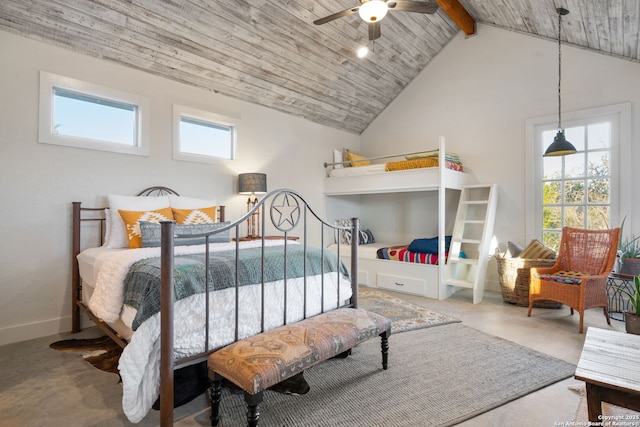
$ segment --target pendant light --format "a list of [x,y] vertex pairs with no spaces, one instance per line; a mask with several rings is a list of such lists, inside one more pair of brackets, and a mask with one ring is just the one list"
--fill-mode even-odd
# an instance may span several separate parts
[[550,156],[562,156],[576,153],[577,151],[575,147],[568,141],[565,138],[564,130],[561,124],[561,19],[563,15],[567,15],[569,11],[563,8],[557,8],[558,18],[558,64],[559,68],[558,87],[558,131],[552,144],[547,149],[544,154],[545,157]]

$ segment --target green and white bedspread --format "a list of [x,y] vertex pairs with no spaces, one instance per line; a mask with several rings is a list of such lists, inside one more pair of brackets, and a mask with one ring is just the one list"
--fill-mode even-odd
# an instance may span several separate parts
[[[308,246],[305,253],[303,245],[287,245],[285,263],[285,246],[264,247],[264,282],[267,283],[290,279],[336,272],[340,268],[342,275],[348,278],[348,272],[342,263],[338,263],[337,257],[334,252]],[[132,326],[135,331],[147,319],[160,311],[160,257],[139,260],[132,264],[124,280],[124,304],[131,306],[137,310]],[[199,293],[204,293],[207,280],[205,273],[205,253],[178,256],[174,257],[174,294],[177,301]],[[236,250],[219,252],[210,252],[209,259],[208,285],[210,291],[222,290],[236,286]],[[242,286],[262,283],[263,277],[262,247],[238,250],[238,286]]]

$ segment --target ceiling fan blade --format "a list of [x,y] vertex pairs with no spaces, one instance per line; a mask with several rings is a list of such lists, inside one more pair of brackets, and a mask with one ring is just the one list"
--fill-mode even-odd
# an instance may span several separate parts
[[350,15],[357,12],[359,10],[359,6],[356,7],[344,10],[314,21],[312,22],[316,25],[321,25],[339,18]]
[[368,30],[369,40],[374,40],[380,37],[381,35],[381,28],[380,21],[369,23],[368,24]]
[[437,11],[439,6],[436,1],[421,1],[399,0],[397,1],[390,1],[386,4],[390,10],[412,12],[429,14],[433,14]]

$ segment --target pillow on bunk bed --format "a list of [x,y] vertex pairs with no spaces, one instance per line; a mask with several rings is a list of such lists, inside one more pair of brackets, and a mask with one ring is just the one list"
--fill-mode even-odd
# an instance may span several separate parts
[[[409,245],[407,249],[411,252],[422,253],[438,254],[438,246],[439,240],[437,236],[433,238],[422,238],[413,240]],[[448,235],[450,236],[445,236],[445,252],[449,251],[450,244],[452,236]]]
[[343,155],[343,156],[348,163],[346,163],[346,166],[351,167],[357,167],[370,165],[370,161],[367,160],[362,156],[347,149],[345,149]]
[[343,151],[337,149],[333,149],[333,155],[334,169],[337,169],[344,168],[343,159]]
[[[142,247],[159,247],[161,240],[161,225],[157,223],[141,221],[140,226],[142,243]],[[193,235],[211,232],[230,224],[230,222],[216,222],[218,223],[194,224],[176,224],[174,229],[176,235]],[[205,244],[205,237],[186,237],[184,238],[175,239],[175,246],[184,246]],[[230,241],[230,229],[210,236],[209,243],[226,243]]]
[[[352,235],[351,230],[336,230],[335,237],[335,243],[351,245],[352,239]],[[375,239],[371,230],[367,229],[359,229],[359,245],[370,244],[375,243]],[[351,219],[344,219],[342,220],[337,220],[333,223],[337,226],[344,227],[351,227]]]

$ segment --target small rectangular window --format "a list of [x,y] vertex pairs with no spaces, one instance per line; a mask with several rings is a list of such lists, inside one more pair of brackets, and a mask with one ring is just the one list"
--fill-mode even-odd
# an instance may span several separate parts
[[148,101],[143,97],[49,73],[41,72],[39,142],[44,143],[140,155],[148,155],[147,137],[142,134],[142,123],[148,123]]
[[103,99],[54,87],[54,113],[53,132],[57,134],[133,146],[137,146],[137,122],[136,118],[137,112],[137,106]]
[[230,160],[235,158],[237,124],[238,120],[230,117],[174,104],[174,159],[209,163],[224,160]]

